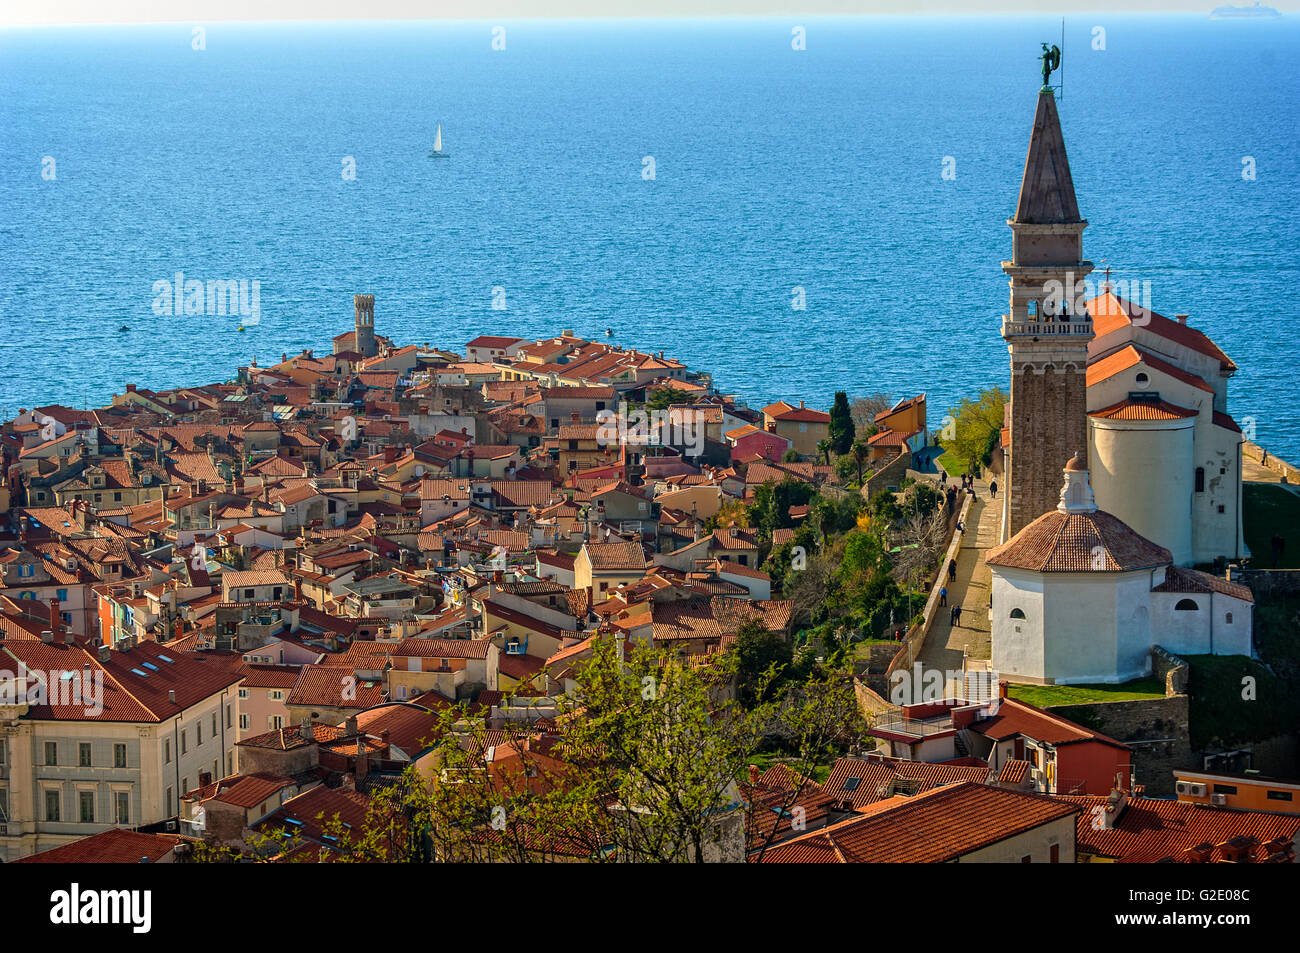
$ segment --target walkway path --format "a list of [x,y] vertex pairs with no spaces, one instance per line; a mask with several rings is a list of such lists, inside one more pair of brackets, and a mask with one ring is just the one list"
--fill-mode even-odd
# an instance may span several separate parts
[[[948,585],[948,607],[939,609],[918,658],[925,670],[958,671],[962,670],[963,650],[967,651],[972,660],[991,660],[991,637],[989,620],[990,574],[983,560],[985,551],[998,543],[1003,498],[990,499],[988,485],[984,480],[975,480],[976,498],[972,503],[957,560],[956,579]],[[963,609],[960,625],[950,625],[950,608],[959,603]],[[947,580],[946,566],[940,580]]]

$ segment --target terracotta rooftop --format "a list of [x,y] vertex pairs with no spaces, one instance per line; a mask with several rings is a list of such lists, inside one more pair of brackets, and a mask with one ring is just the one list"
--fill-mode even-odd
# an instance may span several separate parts
[[987,551],[985,562],[991,566],[1002,566],[1040,572],[1127,572],[1171,564],[1171,552],[1146,539],[1116,517],[1102,511],[1068,514],[1053,510],[1033,521],[1007,542]]

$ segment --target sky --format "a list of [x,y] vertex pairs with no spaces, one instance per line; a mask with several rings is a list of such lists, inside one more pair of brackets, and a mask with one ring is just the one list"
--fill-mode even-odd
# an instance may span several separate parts
[[[825,16],[900,14],[923,15],[1104,12],[1125,13],[1175,12],[1207,14],[1211,8],[1230,1],[1245,6],[1252,0],[1010,0],[364,0],[197,0],[41,0],[25,3],[15,1],[0,13],[0,27],[104,23],[184,22],[392,19],[514,19],[570,17]],[[1296,10],[1295,0],[1274,0],[1269,4],[1282,11]]]

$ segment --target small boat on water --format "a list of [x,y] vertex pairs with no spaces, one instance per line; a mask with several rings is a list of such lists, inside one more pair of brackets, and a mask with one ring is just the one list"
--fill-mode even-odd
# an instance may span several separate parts
[[130,330],[129,326],[124,325],[119,328],[119,333],[126,332]]
[[445,158],[449,157],[449,153],[444,151],[442,145],[441,123],[437,125],[435,141],[433,149],[428,155],[429,157],[440,158]]

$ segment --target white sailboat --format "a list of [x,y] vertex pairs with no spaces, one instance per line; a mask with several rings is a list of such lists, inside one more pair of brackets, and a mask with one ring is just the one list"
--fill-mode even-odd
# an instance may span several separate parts
[[449,153],[443,151],[442,142],[441,126],[439,122],[437,128],[435,142],[433,149],[429,154],[429,157],[442,158],[449,157]]

